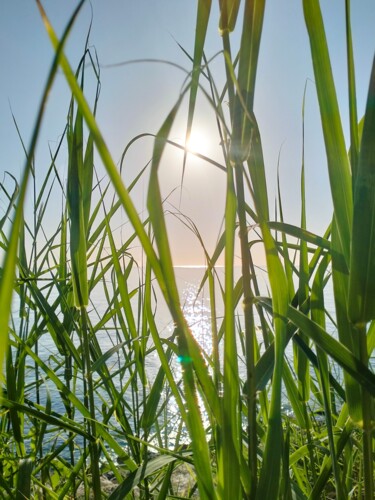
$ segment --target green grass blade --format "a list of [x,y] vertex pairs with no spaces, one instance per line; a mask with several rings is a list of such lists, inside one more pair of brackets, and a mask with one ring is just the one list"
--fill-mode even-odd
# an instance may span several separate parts
[[326,150],[333,205],[343,252],[346,262],[349,263],[350,253],[350,238],[352,223],[353,206],[350,168],[344,138],[335,89],[326,38],[319,2],[312,0],[303,0],[304,15],[309,37],[316,85],[319,103]]
[[238,499],[240,494],[239,442],[238,413],[238,405],[239,387],[234,310],[234,294],[233,287],[234,277],[233,272],[235,230],[236,226],[236,214],[237,204],[234,185],[233,171],[228,169],[227,180],[227,188],[225,212],[225,232],[226,236],[225,249],[225,285],[224,308],[225,319],[223,371],[224,369],[223,404],[223,427],[220,431],[220,439],[222,443],[218,452],[219,456],[219,497],[226,498],[233,494],[233,499]]
[[[287,315],[289,296],[286,277],[281,263],[278,257],[275,243],[266,224],[262,224],[261,229],[266,253],[267,265],[272,293],[273,307],[273,317],[275,333],[275,363],[274,367],[269,422],[265,446],[264,456],[259,483],[257,491],[256,499],[267,498],[277,498],[279,489],[281,459],[283,451],[282,446],[281,411],[281,390],[284,356],[284,351],[286,343],[286,323],[285,319]],[[273,481],[268,481],[272,474]]]
[[[351,320],[356,326],[356,338],[352,340],[358,344],[361,361],[367,366],[369,359],[367,343],[366,323],[375,318],[375,288],[373,279],[375,271],[375,57],[373,63],[362,135],[358,169],[355,184],[351,263],[349,283],[349,315]],[[373,399],[364,388],[362,394],[363,438],[363,453],[365,484],[365,497],[369,499],[374,497],[373,462],[372,450],[373,446],[372,433],[374,413]]]
[[31,459],[23,459],[19,461],[17,481],[16,492],[15,500],[23,500],[27,498],[31,498],[31,478],[34,464]]
[[[334,219],[332,227],[332,247],[333,251],[332,258],[332,270],[334,297],[339,340],[345,346],[358,358],[360,354],[358,338],[358,334],[349,318],[348,311],[349,276],[347,271],[342,269],[340,264],[337,263],[336,255],[342,254],[342,249],[338,234],[336,221]],[[348,406],[350,415],[355,422],[362,422],[361,395],[361,388],[349,373],[344,372],[344,379]]]
[[354,211],[353,221],[352,244],[349,292],[349,312],[351,320],[355,323],[365,323],[375,318],[375,284],[373,278],[375,274],[375,59],[374,59],[367,101],[364,125],[362,136],[358,170],[355,186]]
[[349,98],[350,130],[350,160],[352,176],[353,194],[357,174],[359,150],[359,136],[357,112],[356,90],[354,60],[352,38],[350,4],[350,0],[345,0],[346,22],[346,33],[347,55],[348,80]]
[[[191,133],[195,109],[201,70],[201,64],[203,57],[204,46],[210,14],[212,0],[198,0],[198,6],[196,26],[194,48],[193,68],[190,89],[188,113],[185,144],[187,143]],[[184,154],[182,174],[181,184],[183,183],[187,156],[187,151],[185,150]]]
[[139,484],[143,479],[155,473],[160,469],[173,462],[176,461],[176,457],[169,455],[161,455],[154,458],[146,463],[141,465],[138,469],[131,473],[121,484],[108,498],[108,500],[123,500],[127,494],[131,492],[133,488]]
[[264,0],[255,1],[247,0],[245,4],[239,59],[238,77],[236,83],[237,93],[234,105],[233,124],[233,131],[231,143],[231,161],[235,164],[240,163],[248,159],[250,152],[250,148],[255,146],[252,143],[252,130],[254,126],[255,118],[253,114],[253,109],[255,86],[256,75],[265,4]]
[[[329,446],[332,459],[332,463],[335,480],[335,485],[337,497],[344,499],[346,496],[344,492],[340,469],[335,448],[334,431],[334,426],[332,412],[332,406],[330,388],[328,359],[325,352],[317,346],[317,353],[319,372],[319,379],[324,405],[324,413],[328,437]],[[311,319],[325,330],[324,297],[324,275],[327,269],[329,262],[329,257],[325,257],[321,261],[314,279],[311,295]]]
[[[78,109],[76,116],[74,126],[71,125],[68,131],[69,157],[68,182],[67,192],[70,220],[70,247],[73,285],[75,301],[76,307],[80,308],[88,306],[88,295],[86,235],[83,203],[84,199],[83,150],[83,117]],[[73,116],[73,105],[70,112]],[[73,122],[73,117],[72,115],[69,122]]]
[[1,398],[1,403],[4,407],[40,420],[43,423],[58,427],[82,436],[92,441],[93,437],[84,430],[81,425],[63,416],[58,416],[58,415],[45,412],[40,406],[34,407],[19,403],[16,402],[7,398]]
[[[294,289],[292,263],[289,256],[289,249],[286,236],[285,231],[282,231],[282,258],[288,283],[288,288],[290,292],[290,299],[292,299],[294,295]],[[284,222],[283,210],[282,205],[280,184],[279,167],[280,154],[278,161],[277,182],[277,188],[278,196],[277,194],[278,201],[280,221],[282,225]]]
[[331,357],[337,362],[373,395],[375,395],[375,375],[357,358],[342,344],[328,334],[322,328],[300,312],[289,306],[288,316],[292,322],[307,334],[311,340],[312,340]]
[[[309,293],[309,270],[307,244],[305,240],[301,238],[299,253],[299,277],[297,295],[299,308],[305,313],[307,313],[307,301]],[[297,349],[295,350],[296,358],[296,368],[298,379],[299,390],[302,401],[307,402],[310,397],[310,379],[309,364],[305,355]],[[305,143],[305,135],[304,131],[305,117],[305,105],[306,87],[305,87],[302,110],[302,157],[301,180],[301,219],[300,226],[302,230],[306,230],[306,207],[305,184],[305,153],[304,149]],[[302,334],[303,340],[308,344],[308,339]]]

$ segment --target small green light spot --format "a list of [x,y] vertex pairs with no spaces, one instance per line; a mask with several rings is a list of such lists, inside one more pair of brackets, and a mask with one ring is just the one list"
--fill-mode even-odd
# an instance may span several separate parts
[[184,364],[190,363],[192,360],[190,356],[184,356],[180,355],[179,357],[178,355],[178,359],[177,357],[179,363]]

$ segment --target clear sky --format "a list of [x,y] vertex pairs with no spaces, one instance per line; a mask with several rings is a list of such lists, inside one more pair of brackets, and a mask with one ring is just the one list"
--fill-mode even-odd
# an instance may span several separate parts
[[[196,0],[94,0],[84,6],[67,45],[67,54],[74,69],[82,55],[92,12],[93,17],[90,45],[96,49],[100,63],[102,87],[97,119],[116,164],[120,159],[124,147],[137,134],[157,131],[178,95],[186,74],[165,64],[146,63],[114,67],[107,66],[125,61],[147,58],[173,61],[190,70],[190,62],[177,43],[192,54],[195,31]],[[329,187],[308,39],[300,0],[267,0],[255,100],[255,109],[261,131],[268,179],[270,204],[275,204],[277,162],[280,153],[280,173],[285,221],[299,223],[300,198],[299,191],[301,159],[302,100],[305,82],[309,80],[306,105],[306,173],[308,212],[308,229],[321,234],[331,219],[331,209]],[[0,182],[4,180],[4,172],[8,171],[19,178],[24,162],[24,156],[11,115],[12,109],[24,140],[28,144],[35,120],[41,94],[52,59],[53,53],[35,2],[22,0],[0,0]],[[200,230],[209,250],[213,250],[222,222],[225,182],[223,173],[210,166],[191,157],[188,164],[180,208],[184,215],[191,217]],[[371,0],[352,1],[352,21],[359,117],[363,115],[375,43],[375,3]],[[345,133],[348,138],[344,0],[322,0],[322,6]],[[53,151],[64,128],[70,97],[63,75],[59,73],[50,96],[36,158],[36,172],[41,183],[49,163],[49,146]],[[173,216],[169,216],[170,236],[176,264],[204,264],[203,255],[196,241]],[[200,140],[196,148],[220,161],[219,140],[215,131],[214,115],[204,99],[200,98],[194,126]],[[173,206],[179,206],[182,155],[170,148],[166,154],[161,173],[163,193],[167,195],[173,191],[166,209],[173,211]],[[151,157],[152,139],[141,139],[131,149],[124,166],[124,180],[127,185]],[[60,35],[77,2],[45,0],[43,4],[56,30]],[[218,28],[217,2],[214,1],[206,48],[208,59],[222,49]],[[219,88],[224,84],[223,58],[216,57],[211,68]],[[183,141],[186,107],[181,110],[171,139]],[[140,211],[144,208],[147,186],[146,178],[134,192],[135,202]],[[67,168],[66,145],[59,157],[57,166],[64,178]],[[0,210],[2,214],[6,203],[0,194]],[[238,36],[233,38],[233,50],[238,46]],[[88,79],[88,92],[91,97],[93,88]],[[52,227],[54,211],[49,216]]]

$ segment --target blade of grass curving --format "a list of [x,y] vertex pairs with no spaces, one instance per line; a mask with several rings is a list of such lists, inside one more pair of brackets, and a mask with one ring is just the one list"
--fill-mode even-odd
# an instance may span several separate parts
[[106,362],[109,359],[115,354],[126,346],[130,344],[131,344],[132,340],[128,340],[115,345],[96,360],[92,365],[92,371],[99,371],[99,370]]
[[[94,436],[96,435],[94,391],[91,366],[88,323],[85,309],[88,304],[89,298],[87,268],[87,233],[91,200],[93,172],[93,140],[90,133],[85,156],[83,150],[83,116],[78,108],[73,127],[73,117],[74,107],[72,102],[67,135],[69,148],[69,159],[67,196],[70,219],[70,242],[71,260],[74,301],[76,307],[81,310],[80,318],[81,328],[81,339],[83,351],[83,358],[84,376],[87,383],[87,403],[90,413],[90,419],[85,423]],[[93,484],[94,497],[100,499],[100,481],[98,448],[96,443],[89,443]],[[82,65],[81,85],[83,89],[84,75],[84,65]]]
[[321,327],[297,310],[290,306],[288,310],[288,316],[291,321],[308,335],[315,343],[338,363],[372,394],[375,395],[375,375],[357,358],[343,345],[331,336]]
[[[256,72],[265,5],[264,1],[247,1],[245,5],[239,62],[238,79],[234,81],[237,91],[233,119],[233,129],[230,156],[234,167],[239,169],[241,163],[247,159],[252,183],[252,194],[265,248],[268,272],[274,304],[274,323],[276,343],[275,354],[275,361],[268,429],[263,457],[263,461],[256,498],[276,498],[278,494],[282,451],[281,406],[281,389],[283,358],[286,334],[286,326],[284,318],[287,311],[288,297],[288,289],[286,277],[277,254],[277,249],[267,224],[269,215],[263,156],[259,131],[253,111]],[[274,480],[270,483],[269,478],[272,473]],[[227,58],[227,64],[230,68],[230,63]]]
[[328,239],[315,234],[305,229],[284,222],[270,221],[269,224],[270,229],[274,229],[285,233],[296,238],[301,239],[307,242],[315,245],[331,252],[331,244]]
[[136,486],[145,478],[163,468],[167,465],[171,463],[176,461],[176,457],[169,455],[161,455],[154,458],[143,464],[136,470],[130,474],[128,476],[111,494],[108,498],[108,500],[123,500],[134,488]]
[[54,344],[58,347],[61,353],[63,354],[67,351],[73,356],[78,366],[81,366],[81,357],[70,337],[69,332],[66,331],[64,325],[60,321],[55,311],[57,303],[54,304],[55,308],[50,305],[40,290],[33,281],[28,282],[28,287],[33,298],[38,307],[39,310],[43,315],[46,321],[46,325],[51,335],[54,340]]
[[82,436],[92,441],[93,437],[84,430],[81,425],[66,417],[51,413],[46,413],[39,404],[34,406],[18,403],[7,398],[1,397],[1,404],[8,409],[13,409],[18,412],[21,412],[25,414],[41,420],[43,423],[73,432]]
[[[307,333],[311,340],[314,342],[331,357],[359,383],[363,385],[371,394],[375,394],[375,376],[352,352],[310,319],[292,306],[288,306],[288,319],[298,328]],[[272,311],[272,301],[267,297],[256,297],[255,300],[262,304],[266,310]],[[266,352],[260,360],[265,360],[264,364],[270,360],[270,353]]]

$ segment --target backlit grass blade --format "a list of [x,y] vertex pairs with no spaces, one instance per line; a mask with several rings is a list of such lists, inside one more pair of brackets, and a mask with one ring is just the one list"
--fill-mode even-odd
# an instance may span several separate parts
[[237,500],[240,494],[239,446],[238,440],[239,436],[238,420],[237,416],[239,391],[238,369],[234,309],[234,277],[233,272],[235,227],[237,205],[234,186],[233,170],[228,170],[225,215],[225,232],[226,236],[225,249],[225,284],[224,313],[225,317],[224,348],[224,358],[223,365],[224,375],[223,398],[223,427],[219,430],[220,444],[218,451],[218,465],[219,497],[225,498],[231,495]]
[[256,73],[262,28],[265,4],[264,0],[255,1],[251,0],[245,2],[241,43],[239,57],[239,64],[237,82],[237,92],[234,106],[233,121],[233,129],[230,148],[231,161],[235,164],[247,160],[250,153],[250,148],[255,146],[252,143],[252,130],[255,124],[255,118],[253,114],[253,108],[255,88]]
[[[112,256],[112,261],[118,284],[120,296],[126,319],[127,324],[127,328],[133,341],[132,346],[135,352],[137,367],[141,382],[145,387],[146,383],[146,376],[142,362],[143,356],[142,351],[138,337],[137,329],[131,305],[127,281],[121,268],[121,264],[120,257],[122,256],[117,253],[113,236],[110,228],[108,223],[107,230],[107,233],[110,245]],[[107,221],[108,222],[107,216],[105,216]]]
[[68,130],[69,160],[67,196],[68,200],[70,220],[70,245],[72,274],[75,302],[76,307],[80,308],[88,305],[87,257],[86,256],[86,238],[85,217],[83,204],[84,198],[83,147],[83,118],[79,110],[77,112],[74,125],[73,124],[73,105],[71,109],[70,126]]
[[350,251],[350,238],[352,223],[353,206],[350,168],[344,138],[335,89],[325,33],[319,2],[315,0],[303,0],[304,15],[309,37],[317,91],[326,150],[333,205],[343,252],[346,262],[349,263]]
[[[300,246],[298,255],[299,257],[299,275],[297,295],[299,309],[306,313],[308,312],[307,300],[309,293],[309,271],[307,245],[305,240],[301,239],[299,243]],[[304,354],[297,348],[295,351],[295,356],[296,368],[298,379],[299,390],[302,401],[307,402],[310,397],[310,379],[309,364]],[[306,208],[305,185],[305,133],[304,127],[305,123],[305,107],[306,87],[305,85],[302,110],[302,157],[301,180],[301,217],[300,226],[302,230],[306,230]],[[308,344],[308,339],[302,334],[303,340]]]
[[357,358],[343,345],[324,331],[321,327],[292,307],[289,307],[288,316],[293,323],[300,328],[332,358],[337,362],[373,395],[375,395],[375,375]]
[[[256,391],[255,387],[256,383],[255,376],[255,348],[256,339],[254,318],[252,282],[251,251],[248,238],[248,228],[246,218],[246,208],[244,184],[244,170],[238,167],[235,170],[237,202],[237,210],[239,225],[239,231],[241,254],[241,261],[243,284],[243,302],[245,337],[244,341],[245,345],[245,349],[247,388],[247,407],[248,429],[248,469],[250,470],[251,484],[252,489],[250,494],[254,496],[256,489],[257,477],[256,473],[257,465],[257,449],[256,428]],[[238,380],[236,384],[232,384],[237,392]],[[235,226],[232,231],[235,232]]]
[[270,229],[274,229],[285,233],[296,238],[301,239],[308,243],[310,243],[328,251],[331,253],[332,252],[331,245],[330,241],[326,238],[315,234],[305,229],[283,222],[278,222],[270,221],[269,224]]
[[[367,347],[366,323],[375,318],[375,288],[374,284],[375,264],[375,59],[374,57],[368,96],[360,152],[358,170],[355,185],[354,208],[351,262],[349,286],[349,311],[350,319],[355,323],[358,337],[352,341],[358,341],[361,361],[367,366],[369,359]],[[364,433],[363,438],[363,454],[365,478],[365,496],[369,499],[374,496],[373,446],[372,431],[373,433],[374,403],[373,399],[363,388],[362,399],[362,409]]]
[[348,75],[349,102],[350,124],[350,160],[352,176],[353,195],[354,193],[354,189],[357,172],[359,151],[359,136],[357,112],[356,90],[354,62],[352,36],[351,23],[351,4],[350,0],[345,0],[346,36],[347,59]]
[[[272,383],[271,401],[268,427],[261,472],[256,499],[278,497],[282,452],[281,405],[281,388],[285,345],[286,341],[286,321],[289,298],[287,282],[285,274],[277,254],[276,246],[267,225],[264,222],[261,227],[265,249],[273,303],[273,319],[275,334],[275,362]],[[273,481],[268,481],[272,474]]]
[[350,271],[349,298],[349,312],[351,320],[355,323],[365,323],[375,318],[375,187],[375,59],[374,59],[367,101],[361,144],[358,171],[355,183],[354,212],[353,220],[352,249]]
[[[342,268],[340,264],[338,264],[336,256],[343,252],[338,234],[335,218],[332,225],[332,272],[334,296],[339,340],[345,346],[358,358],[360,354],[359,348],[358,335],[354,328],[353,324],[350,320],[348,314],[349,274],[347,270]],[[344,372],[344,377],[347,401],[350,415],[353,420],[358,423],[362,421],[361,388],[349,373]]]
[[[375,395],[375,375],[355,356],[351,352],[351,351],[330,335],[321,327],[289,304],[288,311],[288,319],[298,328],[304,331],[308,336],[314,342],[339,364],[360,384],[364,385],[369,392]],[[267,310],[272,311],[272,303],[271,299],[264,297],[257,297],[256,301],[263,305]],[[269,361],[268,350],[261,359],[265,358],[262,364]]]
[[38,306],[40,312],[45,316],[46,326],[54,340],[56,346],[62,354],[66,352],[73,356],[78,366],[81,366],[81,358],[69,335],[64,326],[60,321],[54,309],[48,302],[34,282],[29,282],[28,285],[30,292],[35,302]]
[[[227,69],[232,75],[237,90],[233,111],[232,135],[230,149],[230,160],[235,169],[242,168],[242,162],[248,161],[252,187],[251,191],[254,201],[255,209],[262,234],[267,260],[267,266],[274,303],[274,323],[276,343],[269,425],[266,440],[261,473],[256,498],[276,498],[278,494],[282,451],[281,407],[281,385],[284,347],[285,347],[286,326],[283,318],[287,312],[288,296],[288,290],[286,278],[277,254],[277,248],[267,225],[269,218],[268,201],[260,136],[253,110],[256,72],[262,28],[264,11],[264,1],[246,1],[244,9],[244,16],[239,61],[238,76],[236,80],[228,53],[226,56]],[[274,478],[273,482],[269,481],[270,473]]]
[[[186,133],[186,139],[185,143],[187,143],[190,136],[193,123],[196,102],[199,83],[199,79],[201,71],[201,64],[203,57],[204,46],[210,14],[212,0],[198,0],[198,6],[194,46],[193,70],[190,89],[188,113]],[[182,177],[181,183],[183,184],[187,154],[185,149],[184,155]]]
[[[294,295],[294,290],[293,275],[292,264],[289,255],[289,249],[286,236],[285,231],[282,231],[281,238],[282,236],[282,258],[288,283],[288,287],[290,295],[290,299],[292,299]],[[279,166],[280,154],[279,156],[278,162],[277,181],[277,185],[279,212],[280,222],[284,224],[284,218],[282,205],[280,185]]]

